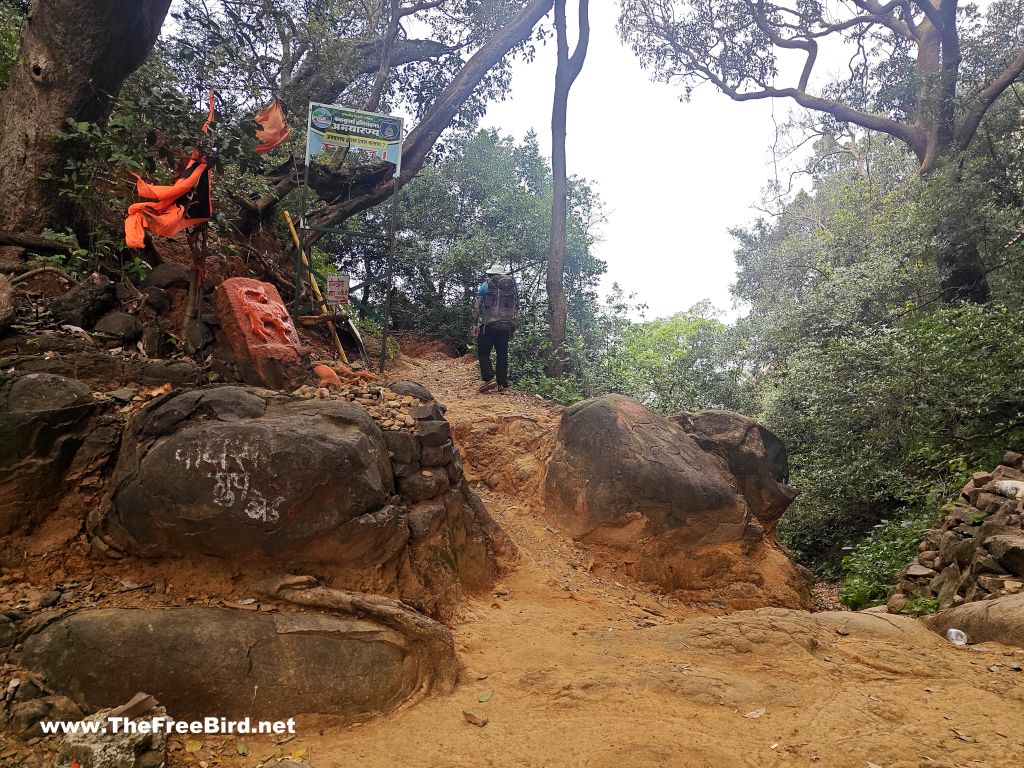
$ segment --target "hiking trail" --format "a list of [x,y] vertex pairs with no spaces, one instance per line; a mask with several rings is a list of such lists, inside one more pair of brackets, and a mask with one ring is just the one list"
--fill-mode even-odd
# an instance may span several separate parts
[[[465,670],[454,696],[432,698],[363,724],[336,726],[327,718],[299,718],[299,737],[283,746],[248,739],[252,757],[225,756],[224,765],[254,765],[253,757],[305,750],[305,759],[318,766],[407,767],[529,766],[606,768],[659,766],[712,767],[813,766],[907,768],[1009,768],[1024,752],[1024,674],[1013,670],[1024,658],[1024,651],[991,644],[958,649],[913,620],[880,614],[763,609],[715,616],[715,609],[686,605],[626,580],[544,520],[539,500],[545,461],[552,449],[561,409],[524,393],[480,394],[474,361],[431,355],[418,359],[402,358],[391,376],[422,382],[444,403],[471,482],[519,550],[517,565],[500,579],[490,596],[469,599],[453,630]],[[464,709],[488,719],[483,728],[466,721]],[[186,765],[181,752],[172,752],[174,765]]]

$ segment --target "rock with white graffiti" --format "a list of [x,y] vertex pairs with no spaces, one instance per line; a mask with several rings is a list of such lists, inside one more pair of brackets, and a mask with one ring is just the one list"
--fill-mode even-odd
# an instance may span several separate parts
[[115,548],[142,555],[202,554],[226,557],[247,554],[277,554],[296,550],[383,506],[395,491],[387,447],[378,426],[361,406],[343,401],[297,399],[254,388],[217,387],[171,393],[139,413],[127,427],[112,484],[109,503],[93,522],[100,535]]

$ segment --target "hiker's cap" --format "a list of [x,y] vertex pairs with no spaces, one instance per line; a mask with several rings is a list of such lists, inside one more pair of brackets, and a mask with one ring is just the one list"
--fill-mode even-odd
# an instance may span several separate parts
[[487,270],[486,275],[504,275],[505,271],[503,267],[498,264],[494,264]]

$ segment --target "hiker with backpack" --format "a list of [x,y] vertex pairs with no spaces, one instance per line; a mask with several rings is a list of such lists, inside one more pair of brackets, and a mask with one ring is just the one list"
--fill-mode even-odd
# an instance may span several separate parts
[[[485,282],[479,287],[474,305],[475,315],[474,329],[477,340],[481,376],[484,382],[479,389],[481,393],[496,389],[501,393],[508,388],[508,345],[515,332],[518,306],[518,291],[515,279],[499,265],[495,264],[487,270]],[[491,360],[492,348],[496,353],[496,376]]]

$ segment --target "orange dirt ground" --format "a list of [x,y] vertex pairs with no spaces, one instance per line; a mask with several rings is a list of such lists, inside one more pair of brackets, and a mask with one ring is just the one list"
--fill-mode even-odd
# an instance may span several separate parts
[[[298,717],[297,736],[283,743],[264,738],[202,737],[170,740],[169,766],[261,768],[289,758],[316,768],[402,768],[502,766],[584,768],[827,766],[831,768],[1013,768],[1024,765],[1024,673],[1014,671],[1024,660],[1024,650],[993,645],[956,648],[912,619],[849,612],[811,613],[773,609],[732,613],[662,595],[628,579],[598,553],[582,548],[544,519],[539,503],[544,463],[552,449],[561,409],[525,393],[480,394],[473,360],[427,354],[389,366],[389,376],[421,381],[445,404],[472,483],[519,550],[519,560],[487,596],[470,600],[453,629],[466,670],[456,694],[424,700],[395,713],[353,726],[320,717]],[[108,563],[89,554],[75,521],[57,519],[29,542],[9,542],[8,548],[24,546],[17,571],[5,570],[0,585],[0,605],[31,599],[54,581],[80,580],[97,605],[220,604],[248,596],[264,567],[212,566],[181,561],[148,564],[132,559]],[[489,721],[483,728],[467,723],[463,709],[484,715]],[[140,583],[158,584],[156,591],[137,588]],[[825,589],[819,602],[834,602]]]
[[[520,550],[519,563],[486,598],[470,600],[454,632],[467,671],[455,695],[424,700],[404,710],[353,727],[320,718],[298,718],[298,737],[284,743],[248,738],[241,758],[235,739],[207,739],[199,751],[186,752],[183,742],[172,743],[172,765],[258,766],[293,757],[318,768],[533,766],[584,768],[820,766],[862,768],[1007,768],[1024,765],[1024,675],[1009,666],[1024,659],[1024,651],[994,645],[956,648],[912,619],[848,612],[816,613],[766,609],[728,614],[685,605],[626,580],[546,522],[537,507],[544,460],[551,449],[560,409],[521,393],[477,395],[477,379],[471,360],[401,360],[394,375],[423,382],[445,403],[474,485]],[[463,709],[483,714],[489,721],[483,728],[467,723]]]

